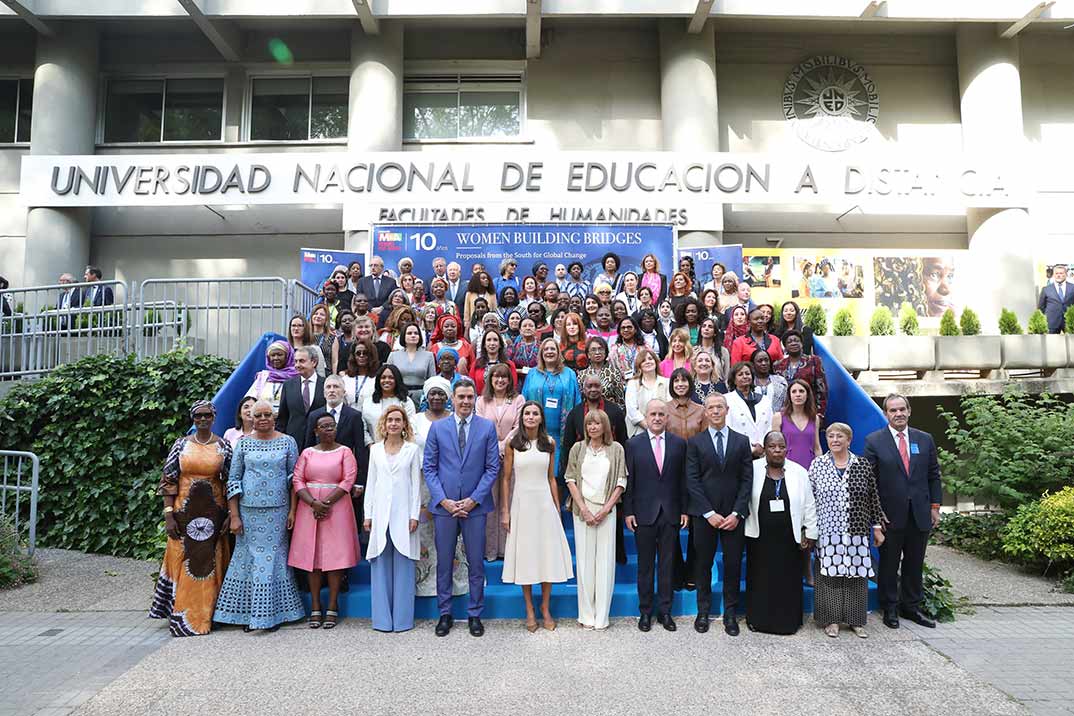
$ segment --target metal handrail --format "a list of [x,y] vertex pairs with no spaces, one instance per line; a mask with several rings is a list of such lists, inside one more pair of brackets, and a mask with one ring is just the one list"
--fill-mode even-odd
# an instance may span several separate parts
[[[37,509],[39,483],[40,461],[35,452],[0,450],[0,455],[3,459],[3,481],[0,485],[0,513],[7,515],[8,499],[8,492],[15,492],[13,518],[16,534],[20,533],[20,524],[22,513],[21,495],[25,492],[29,492],[28,541],[28,553],[32,556],[36,547]],[[29,487],[22,485],[23,465],[28,458],[31,464],[31,482]],[[8,485],[9,462],[12,458],[16,458],[15,485]]]

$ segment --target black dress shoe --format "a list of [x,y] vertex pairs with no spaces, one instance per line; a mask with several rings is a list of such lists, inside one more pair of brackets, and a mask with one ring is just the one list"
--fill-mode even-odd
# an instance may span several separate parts
[[670,614],[658,615],[658,621],[666,631],[673,632],[677,630],[677,627],[675,622]]
[[484,635],[485,631],[482,623],[480,617],[468,617],[468,626],[470,635],[476,637],[480,637]]
[[935,621],[927,617],[924,613],[916,609],[914,610],[900,610],[900,615],[905,618],[926,628],[935,628],[936,624]]
[[437,624],[435,630],[436,637],[443,637],[448,635],[452,628],[454,621],[452,615],[442,615]]
[[643,614],[639,617],[638,624],[638,629],[643,632],[649,632],[651,629],[651,614]]
[[704,614],[700,614],[695,618],[694,625],[695,630],[699,633],[708,633],[710,622],[708,615]]
[[736,618],[731,615],[724,615],[723,620],[725,632],[731,637],[738,636],[740,632],[739,626]]
[[899,628],[899,618],[895,609],[891,608],[884,609],[883,621],[884,625],[892,629],[896,629]]

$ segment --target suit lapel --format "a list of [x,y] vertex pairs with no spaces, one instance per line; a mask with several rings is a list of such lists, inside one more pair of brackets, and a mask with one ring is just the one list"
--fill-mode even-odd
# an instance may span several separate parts
[[[464,464],[470,452],[474,437],[474,433],[476,425],[476,415],[472,414],[469,420],[466,438],[465,448],[461,455],[461,464]],[[456,444],[457,446],[458,434],[456,430]]]

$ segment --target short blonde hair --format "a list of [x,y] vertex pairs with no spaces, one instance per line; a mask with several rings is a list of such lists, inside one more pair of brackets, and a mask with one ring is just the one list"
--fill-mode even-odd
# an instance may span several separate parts
[[556,349],[556,353],[557,357],[555,366],[556,370],[564,369],[564,364],[563,359],[559,344],[555,338],[549,337],[541,341],[538,351],[537,362],[537,368],[550,373],[549,368],[544,359],[544,349],[550,342]]
[[[596,422],[600,423],[602,427],[602,441],[606,447],[614,442],[614,436],[609,418],[606,412],[597,408],[596,410],[589,410],[586,414],[584,420],[584,425],[587,426],[591,423]],[[586,430],[586,438],[588,441],[588,433]]]
[[848,424],[841,422],[833,422],[825,430],[826,435],[828,432],[835,431],[841,433],[847,437],[848,441],[853,439],[853,432],[851,428]]
[[402,416],[403,424],[403,429],[400,435],[404,441],[410,441],[413,436],[413,431],[407,413],[403,406],[397,404],[393,404],[386,407],[383,411],[377,423],[375,432],[377,441],[383,441],[386,437],[386,421],[388,416],[397,412]]
[[671,333],[668,340],[669,346],[669,356],[671,355],[670,350],[671,343],[677,338],[681,339],[684,345],[683,350],[687,359],[691,358],[691,339],[689,330],[685,328],[676,328]]

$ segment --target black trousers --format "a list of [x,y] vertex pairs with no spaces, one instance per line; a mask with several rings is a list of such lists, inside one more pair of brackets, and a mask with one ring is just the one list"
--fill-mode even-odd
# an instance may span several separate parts
[[688,522],[688,537],[685,558],[679,550],[679,558],[675,566],[674,581],[674,587],[676,590],[685,588],[689,584],[694,584],[696,569],[695,565],[696,559],[696,550],[694,540],[693,522]]
[[741,571],[741,564],[745,542],[743,521],[732,531],[718,530],[710,525],[705,517],[691,517],[693,528],[695,551],[695,578],[697,593],[698,613],[708,615],[711,608],[712,569],[718,541],[722,546],[724,568],[723,585],[723,613],[733,615],[739,602]]
[[888,529],[885,535],[885,542],[879,547],[880,559],[878,578],[878,595],[881,608],[900,608],[910,610],[919,610],[923,597],[922,572],[926,548],[932,528],[920,529],[916,524],[911,513],[904,528],[896,529]]
[[657,614],[670,614],[673,595],[673,579],[675,566],[681,561],[682,554],[679,539],[679,522],[676,516],[669,516],[662,510],[652,525],[637,525],[635,532],[638,562],[637,579],[637,587],[639,599],[639,610],[641,614],[652,614],[654,587],[654,565],[656,568],[658,603]]

